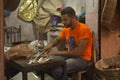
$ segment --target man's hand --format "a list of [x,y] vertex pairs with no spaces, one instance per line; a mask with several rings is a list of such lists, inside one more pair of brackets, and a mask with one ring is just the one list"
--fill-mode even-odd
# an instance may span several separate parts
[[53,45],[51,42],[50,44],[49,44],[42,49],[45,51],[51,50],[51,49]]
[[43,48],[43,50],[46,50],[44,51],[49,50],[50,50],[50,49],[58,44],[59,44],[60,40],[60,39],[61,38],[57,37],[52,41],[54,42],[52,42]]

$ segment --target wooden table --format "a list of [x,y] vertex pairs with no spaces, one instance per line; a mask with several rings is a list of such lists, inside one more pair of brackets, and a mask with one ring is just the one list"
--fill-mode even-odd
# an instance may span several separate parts
[[[42,72],[41,76],[41,80],[44,80],[44,70],[51,68],[53,68],[61,66],[63,68],[64,74],[64,78],[66,75],[66,62],[63,60],[59,59],[55,58],[57,59],[53,59],[44,63],[29,64],[28,65],[29,60],[27,59],[21,59],[9,61],[6,62],[6,66],[8,66],[12,67],[12,68],[22,72],[22,80],[28,80],[27,75],[28,72],[37,71],[41,70],[40,71]],[[7,74],[6,76],[8,76]]]

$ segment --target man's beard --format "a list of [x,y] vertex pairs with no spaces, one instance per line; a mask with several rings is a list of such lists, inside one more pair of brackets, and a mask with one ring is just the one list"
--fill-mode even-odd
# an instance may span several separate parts
[[67,28],[68,28],[72,26],[72,25],[71,21],[69,24],[64,24],[64,27]]

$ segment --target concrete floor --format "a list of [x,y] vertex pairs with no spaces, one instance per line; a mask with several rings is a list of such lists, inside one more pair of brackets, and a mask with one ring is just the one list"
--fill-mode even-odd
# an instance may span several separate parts
[[[32,72],[31,72],[29,73],[28,74],[28,80],[42,80]],[[20,72],[12,78],[9,80],[22,80],[22,73]],[[46,74],[45,75],[45,80],[53,80],[51,77]]]

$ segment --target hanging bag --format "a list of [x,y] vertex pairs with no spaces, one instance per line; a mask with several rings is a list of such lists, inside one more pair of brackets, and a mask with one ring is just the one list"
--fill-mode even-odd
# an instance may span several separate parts
[[32,21],[36,15],[38,7],[38,1],[36,0],[24,0],[19,9],[18,10],[18,15],[22,20],[27,21]]

